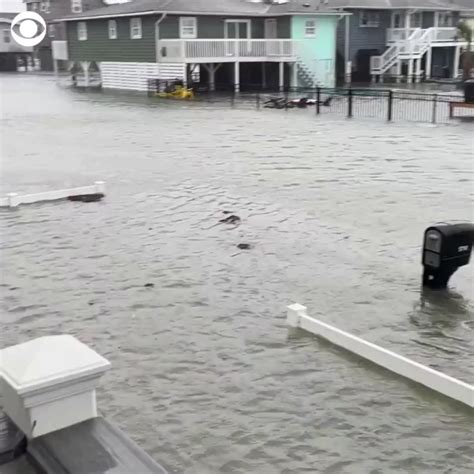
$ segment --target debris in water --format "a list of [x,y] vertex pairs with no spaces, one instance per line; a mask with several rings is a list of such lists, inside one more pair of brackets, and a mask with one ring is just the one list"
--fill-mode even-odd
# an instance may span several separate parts
[[152,283],[147,283],[143,286],[146,288],[150,288],[154,287],[154,284]]
[[104,194],[100,193],[94,193],[96,194],[80,195],[70,196],[69,195],[68,200],[73,201],[78,201],[87,203],[90,202],[96,202],[101,200],[104,196]]
[[241,243],[237,245],[238,248],[242,250],[247,250],[252,248],[251,244],[245,243]]
[[222,219],[219,221],[220,223],[233,224],[240,222],[241,220],[239,216],[235,215],[232,214],[226,218]]

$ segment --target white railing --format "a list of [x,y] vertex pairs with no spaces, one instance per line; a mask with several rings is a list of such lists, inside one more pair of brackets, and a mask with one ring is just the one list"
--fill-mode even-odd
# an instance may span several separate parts
[[67,41],[52,41],[51,46],[52,44],[52,53],[53,59],[58,60],[68,60],[68,54]]
[[394,63],[398,57],[400,48],[397,44],[396,44],[389,47],[382,55],[378,56],[372,56],[370,59],[370,64],[371,74],[381,74],[389,69]]
[[387,43],[398,43],[406,41],[410,39],[414,32],[418,30],[424,32],[428,30],[433,30],[433,35],[432,42],[445,42],[464,41],[458,36],[457,28],[453,27],[442,28],[436,27],[432,27],[427,29],[415,28],[411,28],[407,29],[403,28],[391,28],[387,29]]
[[430,47],[432,43],[435,36],[435,28],[430,28],[425,30],[421,30],[422,34],[416,38],[416,41],[413,41],[411,45],[411,50],[412,54],[422,56]]
[[435,42],[446,42],[463,41],[458,32],[457,28],[433,28],[435,34],[433,40]]
[[407,40],[417,28],[388,28],[387,31],[387,42],[389,43],[403,41]]
[[206,58],[224,59],[239,58],[287,58],[295,56],[295,43],[293,40],[283,39],[267,40],[269,39],[237,40],[213,39],[210,40],[199,39],[195,40],[159,40],[159,57],[161,61],[178,60],[187,60]]

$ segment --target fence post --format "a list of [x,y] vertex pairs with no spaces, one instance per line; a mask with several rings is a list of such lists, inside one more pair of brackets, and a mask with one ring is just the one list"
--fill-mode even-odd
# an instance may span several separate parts
[[437,104],[438,94],[434,94],[433,98],[432,115],[432,123],[435,124],[437,120]]
[[288,109],[288,98],[289,100],[288,94],[288,90],[286,90],[285,93],[285,111],[289,110]]
[[316,114],[319,115],[320,113],[321,92],[321,88],[318,86],[316,90]]
[[256,104],[257,110],[260,110],[260,94],[261,93],[257,92],[256,97]]
[[391,90],[389,90],[388,95],[388,106],[387,119],[389,122],[392,121],[393,109],[393,91]]
[[353,93],[352,88],[349,88],[348,91],[348,113],[347,117],[350,118],[354,117],[353,116]]

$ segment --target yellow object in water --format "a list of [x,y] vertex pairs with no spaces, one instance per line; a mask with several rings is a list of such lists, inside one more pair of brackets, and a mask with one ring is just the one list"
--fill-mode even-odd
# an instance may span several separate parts
[[155,94],[159,97],[183,100],[181,99],[192,99],[194,98],[194,94],[192,89],[188,89],[182,86],[175,86],[175,90],[171,92],[163,92]]

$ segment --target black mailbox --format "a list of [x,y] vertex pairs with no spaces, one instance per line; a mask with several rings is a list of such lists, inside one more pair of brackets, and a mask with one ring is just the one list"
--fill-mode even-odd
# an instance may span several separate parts
[[470,79],[472,80],[469,80],[465,81],[464,86],[465,103],[474,103],[474,80]]
[[423,285],[433,288],[445,288],[450,278],[458,268],[469,263],[474,239],[474,224],[466,223],[460,223],[458,224],[441,224],[432,226],[426,229],[424,234],[422,262],[424,268],[423,277]]

